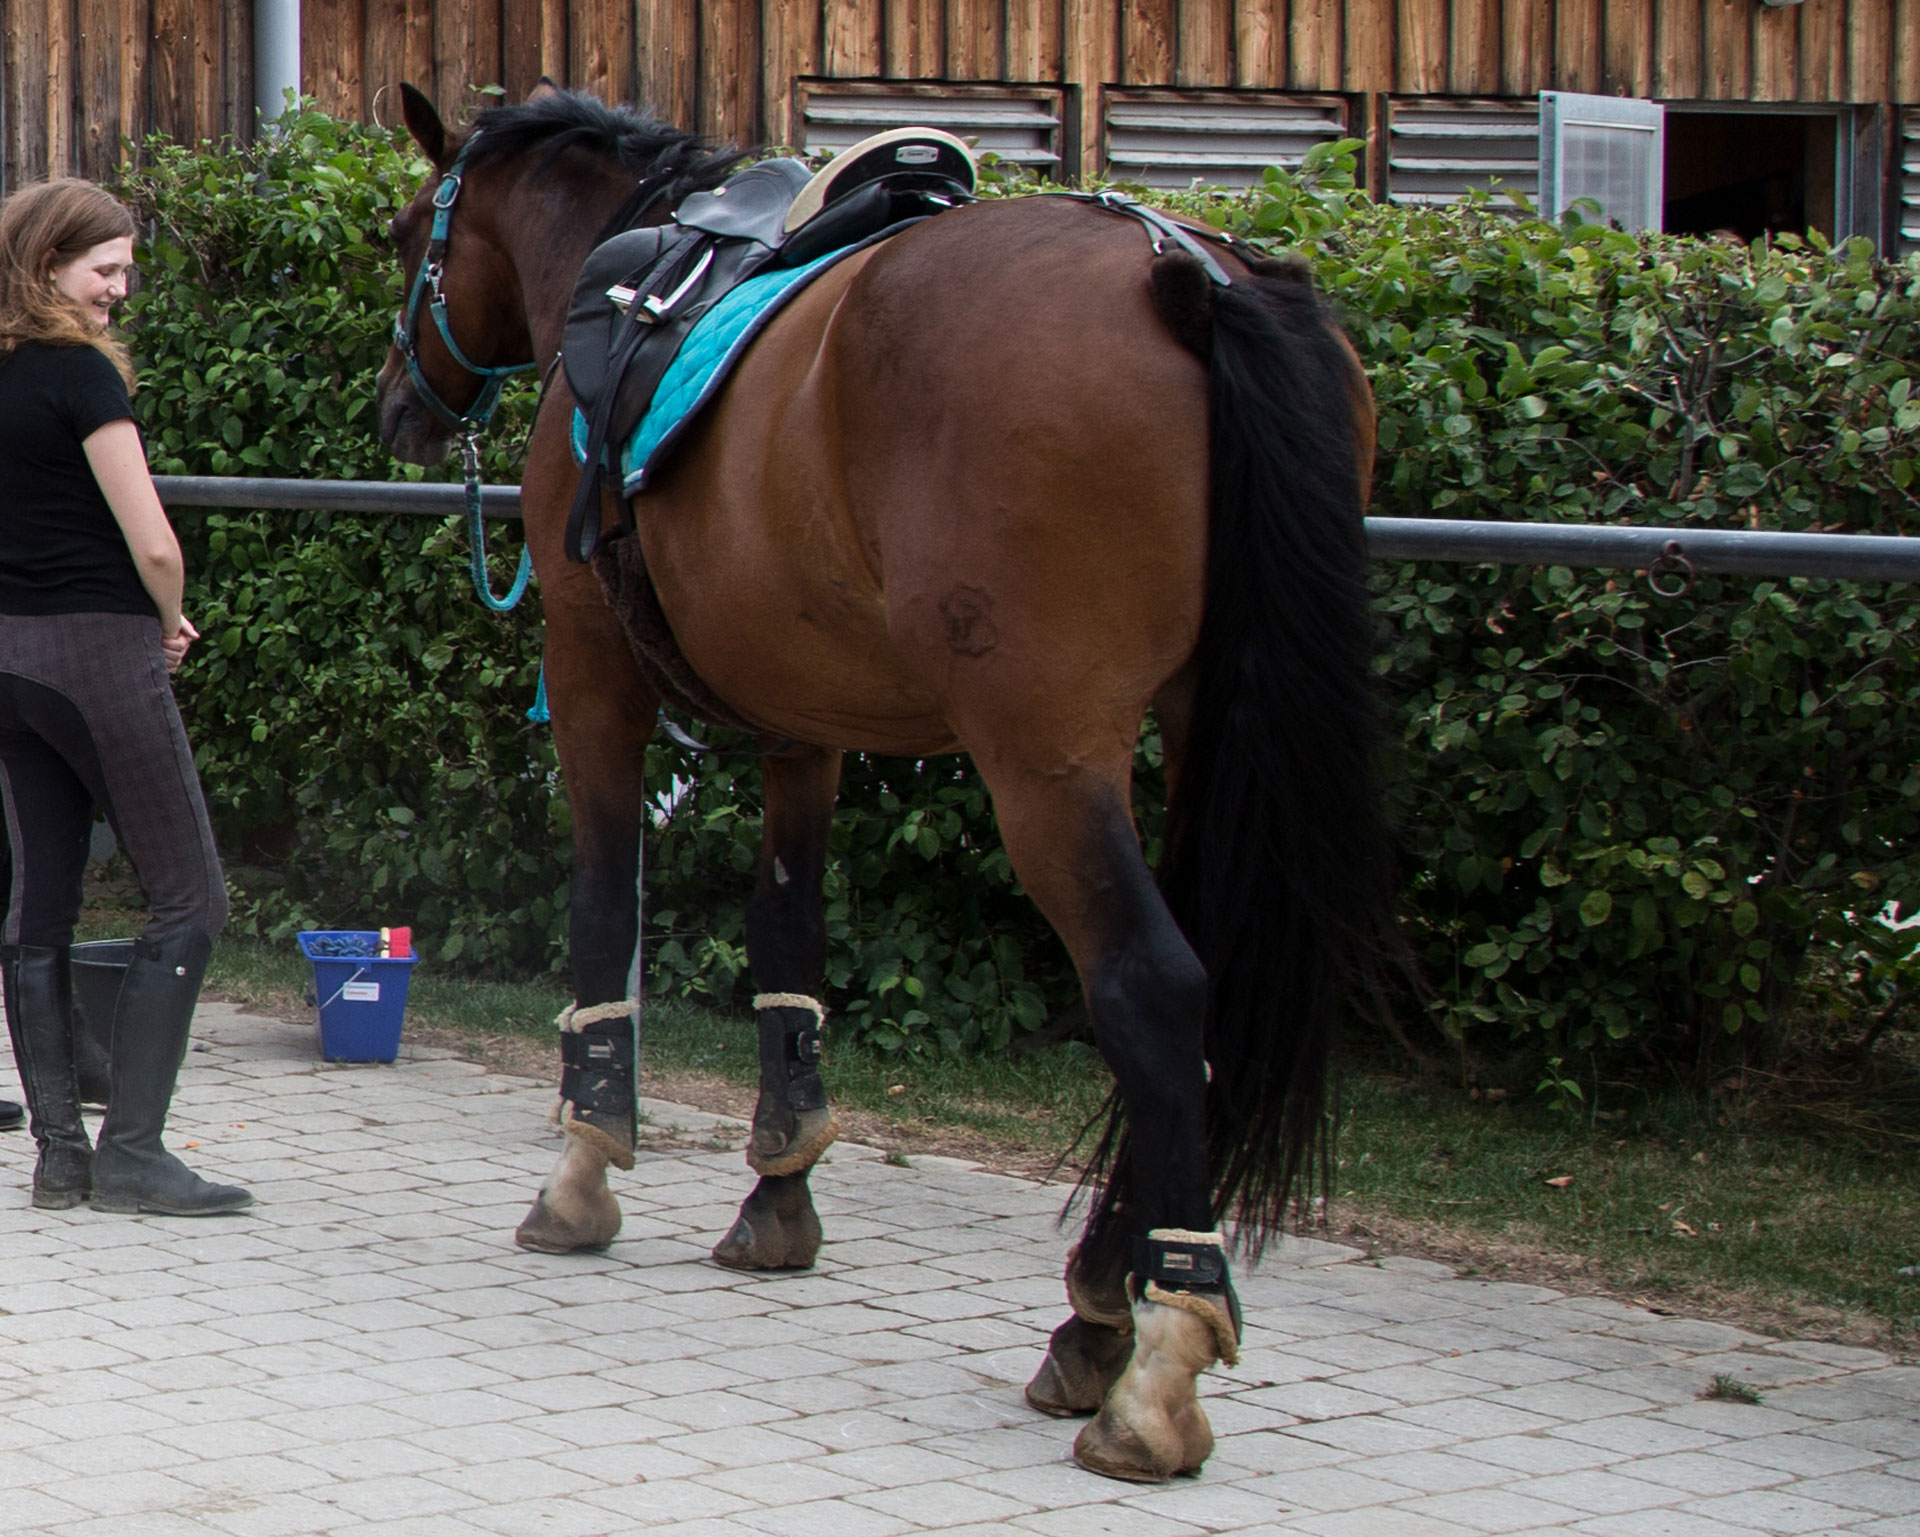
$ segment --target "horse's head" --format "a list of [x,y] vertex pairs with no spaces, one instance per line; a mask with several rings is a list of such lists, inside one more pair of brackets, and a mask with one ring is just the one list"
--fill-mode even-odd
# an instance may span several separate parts
[[378,425],[383,446],[403,461],[427,464],[443,459],[456,439],[483,427],[506,376],[532,365],[533,347],[515,265],[499,232],[510,225],[501,208],[512,178],[484,172],[471,176],[468,159],[474,136],[454,143],[432,104],[410,84],[401,87],[405,125],[435,170],[409,204],[393,220],[389,230],[402,262],[407,295],[397,318],[393,345],[377,382]]

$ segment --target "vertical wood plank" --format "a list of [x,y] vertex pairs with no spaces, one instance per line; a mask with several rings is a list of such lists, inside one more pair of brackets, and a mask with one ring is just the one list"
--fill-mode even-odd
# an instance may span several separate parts
[[1920,103],[1920,0],[1896,0],[1892,30],[1893,56],[1892,67],[1893,99],[1909,104]]
[[48,157],[46,104],[47,96],[47,6],[13,4],[4,8],[4,55],[0,57],[0,89],[4,94],[6,133],[4,162],[7,191],[46,175]]
[[1128,85],[1165,85],[1173,81],[1176,24],[1176,0],[1128,0],[1122,6],[1122,44],[1121,79]]
[[1281,88],[1288,82],[1288,55],[1297,46],[1302,26],[1312,27],[1328,8],[1324,0],[1296,0],[1290,7],[1287,0],[1241,0],[1234,9],[1234,85],[1253,88]]
[[131,142],[135,150],[118,152],[131,162],[151,127],[147,90],[147,65],[153,0],[120,0],[118,48],[121,102],[117,133],[122,140]]
[[1000,0],[946,0],[947,72],[948,78],[970,80],[995,80],[1004,76],[1004,14]]
[[798,146],[802,126],[793,119],[793,79],[818,72],[821,14],[816,0],[767,0],[764,10],[763,76],[761,85],[762,121],[759,138],[769,144]]
[[362,45],[364,90],[369,118],[390,127],[399,125],[401,118],[398,88],[403,81],[418,85],[418,81],[407,81],[405,50],[405,0],[364,0]]
[[1702,95],[1702,18],[1700,0],[1657,0],[1654,21],[1653,93],[1656,97],[1685,99]]
[[505,91],[507,101],[516,103],[523,100],[537,83],[541,72],[541,8],[538,0],[501,0],[500,12],[501,84]]
[[1752,36],[1749,21],[1753,7],[1744,0],[1704,0],[1703,97],[1715,100],[1745,99],[1750,92],[1752,79]]
[[1176,36],[1175,81],[1182,86],[1220,88],[1233,80],[1234,0],[1181,0],[1176,9]]
[[[908,79],[939,78],[946,73],[946,23],[942,0],[884,0],[881,6],[882,52],[882,73],[891,78]],[[841,0],[845,4],[858,5],[859,0]]]
[[1448,11],[1446,6],[1410,0],[1399,6],[1396,90],[1411,94],[1443,93],[1447,89]]
[[1651,95],[1653,80],[1653,0],[1604,0],[1603,19],[1603,61],[1602,90],[1607,94],[1638,97]]
[[823,20],[822,67],[825,73],[836,78],[867,78],[889,73],[884,66],[884,18],[882,5],[876,0],[825,0]]
[[1533,95],[1551,80],[1551,42],[1553,34],[1552,0],[1504,0],[1499,93],[1516,96]]
[[451,127],[463,121],[476,102],[470,87],[490,82],[488,76],[480,72],[478,16],[480,6],[466,3],[439,3],[433,6],[430,18],[436,88],[436,105],[444,123]]
[[717,141],[745,147],[752,142],[759,119],[759,85],[760,12],[758,0],[705,0],[697,7],[700,57],[695,125],[700,133]]
[[[571,48],[570,12],[567,0],[541,0],[540,35],[541,73],[558,84],[565,85],[570,83],[569,71]],[[691,89],[689,85],[688,98],[690,103]]]
[[254,138],[257,118],[253,85],[253,8],[251,0],[226,0],[221,19],[220,51],[222,60],[220,78],[222,131],[244,144]]
[[41,174],[60,176],[73,174],[76,168],[76,147],[74,133],[74,37],[77,29],[72,0],[44,0],[46,15],[44,39],[45,73],[43,77],[44,94],[37,108],[45,123],[44,168]]
[[[1870,0],[1856,0],[1849,6],[1846,45],[1847,99],[1856,102],[1875,102],[1892,99],[1893,9],[1891,4],[1874,3]],[[1920,23],[1918,16],[1911,19],[1909,26]]]
[[1084,178],[1099,174],[1103,150],[1102,85],[1121,79],[1122,27],[1116,0],[1069,0],[1064,12],[1063,39],[1064,73],[1066,83],[1077,88],[1073,100],[1077,105],[1077,166],[1070,161],[1062,167],[1064,173]]
[[1006,8],[1006,78],[1019,82],[1058,82],[1063,76],[1063,4],[1073,0],[1008,0]]
[[[301,88],[327,114],[353,120],[365,120],[369,112],[363,91],[364,51],[363,12],[358,0],[303,0],[301,11]],[[154,0],[156,16],[167,0]]]
[[634,101],[637,52],[635,33],[636,14],[632,0],[574,0],[569,31],[570,75],[573,84],[610,103],[622,104]]
[[1752,19],[1753,56],[1752,95],[1756,101],[1793,100],[1797,88],[1798,56],[1798,8],[1756,7]]
[[1838,102],[1846,99],[1846,22],[1847,0],[1806,0],[1800,9],[1798,76],[1796,91],[1799,100],[1811,102]]
[[1561,90],[1596,93],[1602,89],[1603,71],[1601,0],[1560,0],[1556,18],[1553,87]]
[[1448,39],[1448,88],[1456,94],[1489,95],[1499,91],[1502,59],[1502,13],[1500,0],[1453,0]]
[[1234,84],[1251,88],[1282,88],[1288,83],[1288,56],[1300,47],[1302,34],[1323,20],[1330,0],[1295,0],[1290,7],[1287,0],[1243,0],[1235,7]]
[[1344,88],[1350,92],[1366,93],[1387,92],[1395,89],[1397,28],[1395,22],[1395,0],[1343,0],[1345,27],[1343,55]]
[[119,7],[114,0],[79,0],[73,55],[77,100],[74,147],[80,175],[96,181],[103,179],[118,159],[117,130],[120,117],[119,42]]
[[[192,138],[191,94],[192,90],[192,15],[189,0],[153,0],[149,81],[154,129],[184,143]],[[7,62],[10,81],[22,66],[10,53]],[[9,37],[12,29],[12,17],[32,7],[10,6]],[[11,91],[7,100],[10,123],[16,118]]]
[[646,7],[638,16],[636,98],[660,119],[691,130],[697,117],[700,37],[697,0],[661,0]]

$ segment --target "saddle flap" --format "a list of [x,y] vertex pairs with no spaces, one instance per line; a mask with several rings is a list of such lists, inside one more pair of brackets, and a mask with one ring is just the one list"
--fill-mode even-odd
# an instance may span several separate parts
[[720,187],[688,196],[679,205],[673,217],[679,225],[723,238],[753,240],[771,248],[780,245],[785,229],[788,212],[797,195],[813,175],[799,160],[783,157],[762,162],[732,176]]
[[619,233],[595,248],[583,263],[569,308],[562,353],[567,380],[576,401],[589,415],[607,386],[615,335],[624,314],[607,292],[616,286],[637,287],[640,279],[663,258],[671,241],[689,238],[671,227],[649,227]]

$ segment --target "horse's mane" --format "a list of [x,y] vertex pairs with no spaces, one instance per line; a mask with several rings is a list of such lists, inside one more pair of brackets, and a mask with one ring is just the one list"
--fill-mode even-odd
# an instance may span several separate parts
[[694,134],[627,107],[615,107],[580,92],[557,92],[519,104],[488,108],[477,114],[467,163],[470,167],[538,151],[543,169],[569,149],[582,148],[617,163],[637,178],[634,191],[608,221],[608,230],[625,229],[646,202],[663,193],[668,206],[695,192],[718,185],[743,155],[731,146],[716,146]]

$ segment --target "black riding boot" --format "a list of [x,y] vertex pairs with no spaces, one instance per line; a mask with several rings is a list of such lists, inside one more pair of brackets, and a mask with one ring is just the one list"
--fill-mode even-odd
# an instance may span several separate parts
[[38,1153],[32,1188],[32,1205],[47,1209],[69,1209],[85,1199],[90,1187],[92,1148],[82,1121],[72,1050],[71,987],[68,949],[22,945],[0,949],[0,971],[10,1035],[21,1080],[26,1091]]
[[236,1211],[252,1203],[251,1194],[242,1188],[212,1184],[200,1178],[162,1146],[161,1136],[179,1070],[185,1058],[192,1015],[211,948],[210,936],[196,926],[184,926],[155,941],[138,940],[119,995],[111,1037],[109,1101],[95,1156],[93,1206],[99,1211],[190,1216]]

